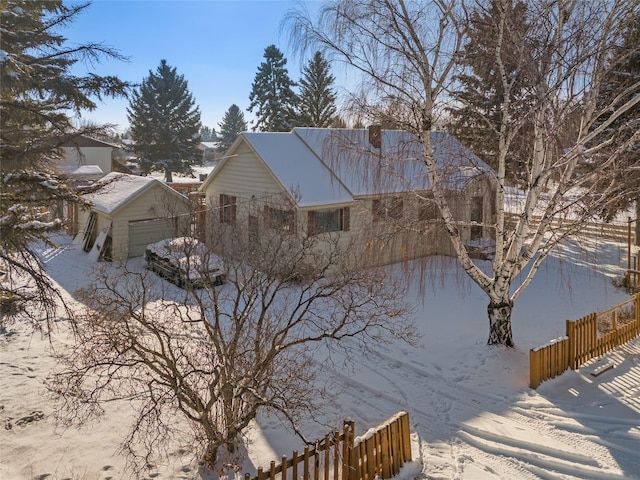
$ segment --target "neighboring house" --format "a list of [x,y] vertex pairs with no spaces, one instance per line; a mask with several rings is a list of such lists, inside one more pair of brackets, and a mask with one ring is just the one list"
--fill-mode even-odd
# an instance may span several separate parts
[[219,146],[219,142],[200,142],[197,148],[202,152],[202,157],[203,163],[207,163],[216,160],[217,155],[216,154]]
[[[207,224],[209,234],[230,224],[242,226],[249,235],[259,239],[261,231],[276,230],[285,234],[314,235],[338,232],[342,241],[348,241],[365,254],[370,264],[385,264],[430,255],[454,255],[453,249],[434,202],[426,168],[423,162],[423,147],[413,135],[403,131],[389,130],[295,128],[289,133],[244,132],[240,135],[202,186],[208,210],[212,212]],[[431,137],[434,158],[443,177],[444,186],[466,244],[480,246],[489,243],[494,232],[488,225],[493,224],[495,192],[489,167],[451,136],[442,132],[432,132]]]
[[83,244],[84,250],[95,255],[96,259],[117,260],[143,255],[147,244],[175,236],[183,235],[189,224],[190,203],[187,198],[157,179],[113,172],[107,175],[95,184],[97,188],[88,194],[84,195],[84,199],[91,203],[91,208],[79,208],[68,204],[68,221],[75,224],[76,241]]
[[63,173],[73,175],[81,172],[83,168],[90,167],[95,171],[97,166],[102,172],[103,176],[115,170],[113,166],[113,152],[119,148],[117,145],[82,135],[69,140],[63,147],[64,153],[64,158],[58,165],[58,169]]

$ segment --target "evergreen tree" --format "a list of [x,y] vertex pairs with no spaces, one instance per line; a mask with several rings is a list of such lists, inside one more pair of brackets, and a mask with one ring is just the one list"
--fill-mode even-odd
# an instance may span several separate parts
[[[616,174],[610,179],[599,178],[595,186],[596,195],[601,195],[603,204],[602,213],[606,220],[613,218],[619,211],[626,209],[635,202],[636,210],[636,238],[640,238],[640,143],[639,139],[640,125],[640,105],[636,104],[613,122],[603,133],[603,137],[609,140],[609,146],[597,157],[606,159],[616,156]],[[611,113],[605,108],[613,102],[624,102],[638,94],[638,85],[640,81],[640,23],[640,16],[631,18],[622,43],[614,47],[614,52],[610,61],[599,98],[599,107],[606,112],[602,119],[606,120]],[[620,145],[628,144],[635,135],[636,140],[631,142],[631,148],[620,149]]]
[[[503,115],[517,116],[527,109],[528,102],[528,86],[532,84],[533,69],[535,64],[530,58],[532,45],[524,46],[520,40],[525,37],[529,27],[527,19],[527,3],[522,1],[504,2],[492,0],[486,10],[476,8],[471,14],[468,32],[468,40],[460,54],[460,62],[466,69],[456,77],[460,89],[454,93],[458,101],[456,106],[446,109],[451,116],[448,128],[452,134],[492,167],[496,168],[498,164],[498,133]],[[530,153],[528,149],[531,139],[527,137],[532,127],[510,132],[512,143],[506,161],[506,178],[512,182],[518,183],[526,178],[525,162]],[[494,54],[499,36],[501,40],[501,59],[507,80],[507,88],[503,82],[502,73],[494,58]],[[498,23],[501,8],[508,8],[508,24],[503,31]],[[501,106],[506,94],[510,99],[511,110],[506,113]]]
[[336,115],[333,119],[330,125],[330,127],[335,128],[348,128],[347,122],[346,122],[344,118],[339,115]]
[[77,77],[70,70],[77,61],[97,61],[110,58],[123,59],[117,52],[100,44],[65,45],[66,39],[58,32],[61,27],[73,21],[89,4],[67,7],[62,0],[35,1],[29,0],[11,0],[0,3],[1,38],[0,69],[0,264],[6,275],[0,286],[0,320],[7,314],[24,311],[34,318],[43,310],[47,316],[56,312],[58,297],[57,290],[46,275],[33,245],[39,241],[51,244],[47,235],[63,226],[57,206],[63,200],[82,203],[81,198],[55,174],[54,164],[62,157],[61,145],[80,135],[103,134],[106,128],[94,125],[74,127],[69,116],[70,111],[78,116],[82,111],[96,109],[95,99],[125,95],[128,85],[115,77],[92,74]]
[[239,134],[247,130],[247,124],[244,118],[244,114],[237,105],[233,104],[229,108],[225,113],[222,121],[219,125],[220,129],[220,144],[217,151],[223,152],[227,150],[233,143]]
[[201,162],[202,156],[197,147],[200,142],[199,132],[201,126],[199,108],[194,106],[194,100],[188,89],[188,84],[183,75],[178,75],[175,67],[170,67],[164,58],[154,74],[151,70],[138,90],[134,91],[127,111],[134,143],[134,151],[140,158],[139,163],[143,172],[164,171],[166,182],[172,182],[172,172],[192,174],[192,166]]
[[320,51],[317,51],[314,56],[304,68],[302,77],[299,83],[301,88],[299,99],[299,121],[301,126],[320,127],[327,127],[332,125],[336,112],[336,94],[333,88],[335,78],[330,72],[328,63],[323,57]]
[[202,126],[200,130],[200,140],[203,142],[213,142],[217,141],[217,135],[215,129],[207,126]]
[[289,76],[285,66],[287,62],[282,53],[275,45],[270,45],[265,50],[264,55],[265,61],[261,63],[252,85],[252,90],[250,96],[250,104],[248,111],[252,112],[256,109],[256,120],[253,130],[270,131],[274,132],[291,130],[296,124],[296,108],[298,100],[296,95],[292,89],[296,84]]

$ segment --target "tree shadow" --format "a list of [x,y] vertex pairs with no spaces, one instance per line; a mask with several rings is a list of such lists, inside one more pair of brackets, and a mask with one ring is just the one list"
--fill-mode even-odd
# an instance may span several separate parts
[[[605,448],[624,474],[631,478],[639,472],[638,440],[640,433],[640,336],[607,354],[584,365],[576,371],[570,371],[552,380],[545,381],[536,392],[553,404],[548,414],[554,418],[553,424],[556,429],[571,432],[577,432],[591,435],[595,444]],[[614,365],[607,370],[607,365]],[[603,372],[596,376],[599,371]]]

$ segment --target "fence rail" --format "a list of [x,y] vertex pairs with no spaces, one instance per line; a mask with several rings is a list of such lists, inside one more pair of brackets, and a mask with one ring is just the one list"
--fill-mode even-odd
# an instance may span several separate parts
[[345,421],[342,432],[334,431],[316,442],[314,446],[306,446],[301,454],[295,450],[290,458],[283,456],[279,465],[273,460],[268,469],[258,468],[256,477],[245,473],[245,480],[320,480],[359,480],[388,479],[397,474],[404,463],[411,460],[409,417],[407,412],[401,411],[361,437],[355,438],[355,425],[353,421]]
[[566,320],[566,336],[556,339],[545,345],[530,350],[530,388],[536,388],[544,381],[559,375],[568,369],[576,369],[591,359],[604,354],[616,347],[625,343],[640,335],[640,292],[630,299],[609,309],[602,312],[590,314],[576,321]]
[[[628,222],[622,223],[584,222],[580,221],[579,230],[580,234],[595,237],[610,239],[625,243],[629,241],[633,244],[637,244],[637,238],[634,230],[629,227]],[[558,218],[552,219],[552,229],[575,228],[575,222],[570,219]],[[518,219],[518,215],[508,213],[506,217],[509,224],[514,224]],[[532,227],[537,227],[542,219],[542,216],[533,216],[531,223]]]

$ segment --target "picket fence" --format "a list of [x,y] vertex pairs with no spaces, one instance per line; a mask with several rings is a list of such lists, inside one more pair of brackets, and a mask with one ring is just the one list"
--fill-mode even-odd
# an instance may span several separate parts
[[640,335],[640,292],[634,297],[605,311],[588,315],[576,321],[566,320],[566,336],[553,340],[546,345],[530,350],[530,388],[536,388],[544,381],[555,377],[561,374],[569,368],[574,370],[590,360],[606,353],[614,348],[627,342]]
[[398,474],[403,464],[411,460],[410,430],[408,412],[401,411],[360,437],[355,438],[355,422],[345,420],[342,432],[336,431],[330,433],[312,446],[306,446],[302,453],[294,451],[291,458],[283,456],[280,465],[273,460],[268,469],[258,468],[256,477],[245,474],[244,480],[361,480],[388,479]]

